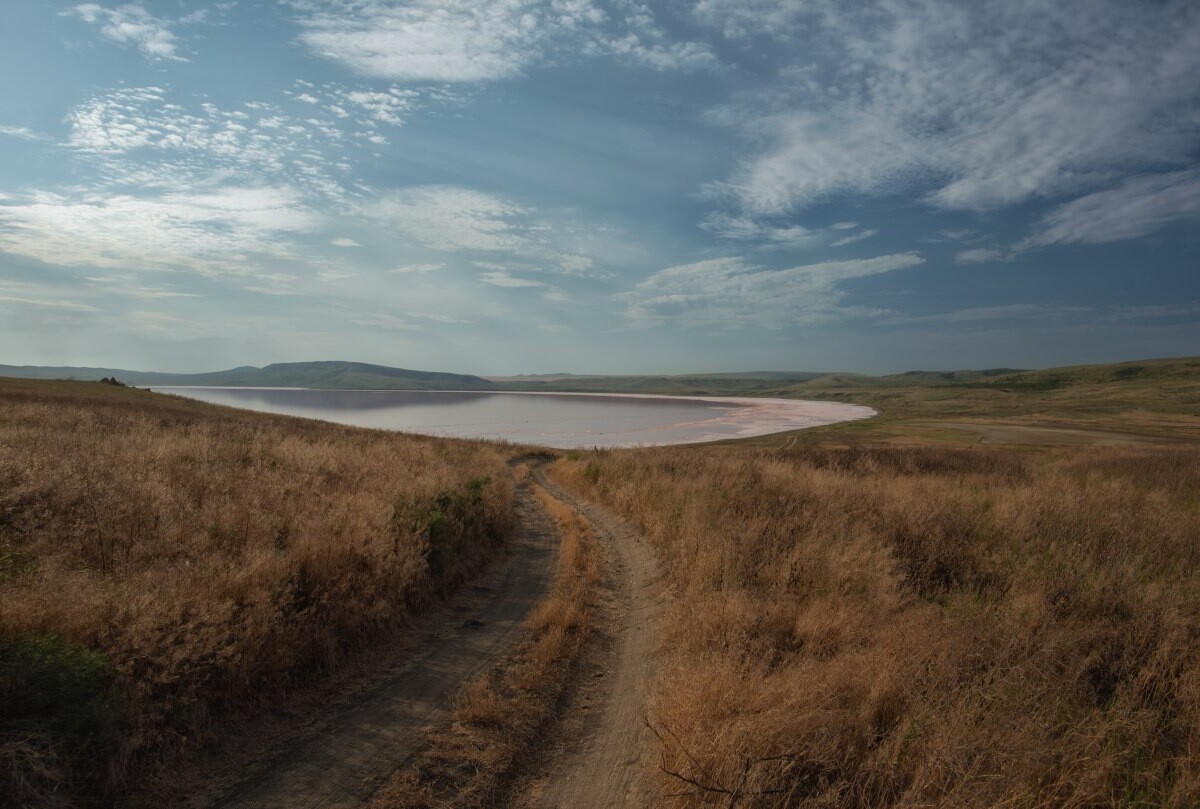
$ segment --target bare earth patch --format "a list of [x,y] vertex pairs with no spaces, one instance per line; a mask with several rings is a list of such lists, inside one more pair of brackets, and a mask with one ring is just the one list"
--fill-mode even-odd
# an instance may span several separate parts
[[568,706],[562,732],[541,770],[547,774],[527,798],[532,805],[581,809],[651,805],[644,769],[646,752],[651,748],[652,737],[646,722],[647,703],[660,635],[661,597],[656,560],[651,548],[626,524],[605,509],[578,500],[549,480],[539,468],[534,477],[550,494],[585,517],[599,537],[609,569],[606,582],[609,596],[607,621],[599,629],[602,636],[600,647],[582,667],[583,683]]
[[485,667],[509,653],[520,637],[523,621],[547,590],[557,550],[557,535],[552,524],[524,485],[517,490],[519,529],[509,558],[419,626],[420,644],[396,658],[393,664],[367,682],[354,684],[349,698],[331,700],[323,714],[311,719],[305,727],[278,736],[268,751],[258,751],[258,757],[227,763],[231,771],[213,780],[221,785],[195,795],[187,806],[247,809],[251,807],[356,807],[365,804],[389,775],[417,754],[426,740],[428,726],[447,721],[453,695]]

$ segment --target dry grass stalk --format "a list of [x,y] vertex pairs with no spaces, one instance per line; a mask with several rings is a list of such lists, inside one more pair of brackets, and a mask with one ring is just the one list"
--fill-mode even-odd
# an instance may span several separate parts
[[377,795],[368,809],[411,809],[433,807],[477,808],[506,805],[508,791],[538,749],[545,731],[558,717],[558,705],[592,621],[601,576],[599,554],[593,531],[582,517],[535,485],[535,495],[555,520],[562,537],[552,593],[533,610],[525,625],[527,638],[513,658],[482,675],[463,688],[456,701],[452,727],[431,734],[430,747],[416,767],[398,774]]
[[710,450],[659,448],[594,454],[558,464],[554,474],[570,487],[615,509],[647,534],[677,595],[670,608],[663,666],[655,691],[653,723],[662,741],[663,806],[816,807],[962,806],[966,807],[1200,806],[1200,451],[1187,449],[1071,449],[1031,456],[998,449]]
[[73,709],[0,720],[0,791],[35,804],[58,796],[111,794],[129,776],[206,738],[221,717],[253,708],[293,684],[330,669],[351,649],[403,625],[411,613],[473,573],[494,551],[513,523],[512,492],[502,457],[495,448],[239,412],[138,391],[91,384],[2,381],[0,385],[0,688],[23,688],[21,678],[55,676],[72,688],[71,673],[94,662],[86,650],[101,652],[112,677],[112,704],[90,698],[87,707],[114,711],[119,725],[102,749],[65,750],[54,724]]

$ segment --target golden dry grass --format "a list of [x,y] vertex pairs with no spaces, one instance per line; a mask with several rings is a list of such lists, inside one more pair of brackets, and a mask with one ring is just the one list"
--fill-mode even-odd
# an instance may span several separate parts
[[367,809],[479,809],[506,805],[515,779],[525,772],[540,749],[547,731],[559,719],[561,699],[595,616],[597,593],[601,578],[599,552],[593,530],[580,515],[535,485],[534,494],[553,518],[562,537],[552,593],[532,611],[524,626],[526,638],[515,655],[467,684],[456,697],[451,727],[432,732],[428,747],[417,766],[397,774],[380,791]]
[[[473,573],[502,542],[513,520],[511,483],[496,448],[232,411],[140,391],[83,383],[4,381],[0,381],[0,692],[0,803],[51,805],[82,796],[112,796],[131,778],[204,739],[221,719],[266,703],[288,686],[333,668],[349,651],[402,625],[410,614]],[[47,679],[79,704],[30,706]],[[75,727],[71,711],[104,713],[96,729]]]
[[673,594],[651,718],[660,741],[662,805],[764,807],[1192,807],[1200,805],[1200,451],[1194,448],[1070,448],[1030,455],[1001,449],[878,448],[786,450],[663,448],[585,455],[558,463],[553,474],[575,491],[609,505],[639,527],[654,545]]

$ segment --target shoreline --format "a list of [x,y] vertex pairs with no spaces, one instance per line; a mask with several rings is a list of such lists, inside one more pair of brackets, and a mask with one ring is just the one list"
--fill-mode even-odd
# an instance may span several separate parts
[[[632,448],[643,446],[673,446],[750,438],[870,418],[878,415],[878,411],[865,405],[797,399],[599,392],[439,390],[337,389],[288,387],[201,386],[150,386],[148,390],[186,396],[182,391],[311,391],[337,393],[461,394],[591,398],[596,399],[627,399],[701,402],[712,405],[724,406],[720,415],[670,424],[649,426],[642,429],[659,431],[696,430],[693,435],[686,438],[653,442],[622,441],[604,442],[599,434],[588,440],[564,446],[552,442],[520,441],[562,449],[602,448],[607,449]],[[479,440],[506,440],[494,432],[481,434],[424,431],[419,428],[376,427],[405,433]],[[271,410],[261,411],[294,416],[299,414]]]

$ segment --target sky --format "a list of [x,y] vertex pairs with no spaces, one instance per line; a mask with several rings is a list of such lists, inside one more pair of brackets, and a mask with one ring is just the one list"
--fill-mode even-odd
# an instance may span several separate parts
[[634,0],[147,0],[130,4],[3,0],[0,25],[0,363],[93,366],[188,372],[289,361],[340,359],[467,373],[681,373],[747,370],[842,370],[883,374],[914,369],[1030,367],[1200,354],[1200,5],[1192,0],[702,0],[641,3]]

